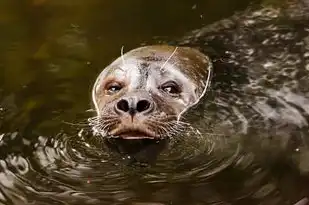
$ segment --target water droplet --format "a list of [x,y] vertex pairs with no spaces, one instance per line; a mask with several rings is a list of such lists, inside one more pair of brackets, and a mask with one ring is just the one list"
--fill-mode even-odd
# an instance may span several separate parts
[[14,140],[16,137],[18,133],[16,132],[15,132],[11,134],[11,140]]
[[84,131],[84,129],[81,129],[78,134],[79,138],[80,136],[81,138]]

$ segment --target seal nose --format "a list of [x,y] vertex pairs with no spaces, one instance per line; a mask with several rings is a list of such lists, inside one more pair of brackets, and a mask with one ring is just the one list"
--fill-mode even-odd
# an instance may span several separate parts
[[116,109],[123,112],[128,112],[130,107],[129,106],[129,102],[125,99],[123,99],[119,101],[116,105]]
[[151,111],[153,107],[153,103],[149,100],[147,99],[129,98],[123,98],[117,102],[115,107],[117,112],[128,113],[133,116],[134,115],[137,113],[146,113]]

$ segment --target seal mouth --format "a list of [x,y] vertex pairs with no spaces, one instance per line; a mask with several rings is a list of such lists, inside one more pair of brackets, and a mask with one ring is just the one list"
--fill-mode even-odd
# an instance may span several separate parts
[[155,139],[157,138],[152,132],[148,130],[134,129],[119,129],[117,130],[116,130],[111,133],[113,137],[114,138],[131,139]]

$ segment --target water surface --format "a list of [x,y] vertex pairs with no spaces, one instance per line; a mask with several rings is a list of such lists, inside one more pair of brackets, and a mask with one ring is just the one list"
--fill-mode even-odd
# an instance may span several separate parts
[[[91,102],[91,89],[96,77],[103,68],[120,54],[120,49],[123,45],[125,50],[147,44],[163,42],[178,38],[190,31],[229,16],[235,12],[245,9],[253,1],[212,1],[208,0],[184,1],[175,0],[165,1],[144,1],[140,0],[120,1],[78,0],[26,0],[22,1],[2,0],[0,4],[0,71],[0,113],[0,204],[115,204],[150,205],[175,204],[179,205],[202,204],[275,204],[281,203],[292,204],[301,195],[295,187],[304,185],[294,169],[289,167],[276,167],[270,174],[251,162],[254,157],[250,155],[241,156],[237,145],[232,143],[223,145],[217,151],[215,156],[209,154],[212,144],[198,137],[187,138],[179,142],[142,142],[145,144],[112,141],[106,144],[100,137],[93,136],[87,124],[87,118],[94,115]],[[280,178],[282,169],[287,171],[291,177],[281,176],[290,183],[283,184],[284,193],[291,193],[284,198],[273,182]],[[241,161],[241,168],[228,167],[232,160]]]

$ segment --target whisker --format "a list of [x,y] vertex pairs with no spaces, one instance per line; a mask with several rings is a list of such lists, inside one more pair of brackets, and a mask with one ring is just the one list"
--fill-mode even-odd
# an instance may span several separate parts
[[174,120],[169,123],[174,123],[181,126],[191,126],[191,124],[186,122],[175,120]]
[[124,67],[125,65],[125,61],[123,52],[124,48],[124,46],[122,46],[121,49],[121,57],[123,65]]
[[162,71],[167,63],[172,57],[176,52],[178,48],[179,47],[175,47],[174,51],[172,53],[164,63],[161,67],[160,70],[161,71]]
[[101,116],[97,117],[89,118],[88,121],[90,124],[95,124],[107,122],[114,120],[117,120],[117,117],[111,116]]
[[88,126],[88,123],[76,123],[64,121],[61,122],[68,125],[77,126],[86,126],[84,127]]
[[100,118],[97,116],[89,118],[88,117],[88,122],[95,122],[99,120]]
[[172,129],[175,133],[178,132],[186,130],[185,129],[185,127],[181,126],[178,125],[173,123],[172,125],[171,123],[169,128]]
[[157,134],[158,138],[164,138],[164,136],[168,136],[168,138],[171,134],[172,133],[169,127],[166,127],[166,123],[159,122],[155,120],[151,119],[150,119],[148,120],[147,120],[146,124],[150,125],[150,128],[151,126],[156,134]]
[[92,118],[96,118],[101,119],[104,118],[114,118],[118,116],[116,115],[111,115],[105,114],[101,114],[98,116]]
[[105,124],[109,123],[116,122],[119,120],[117,119],[109,119],[107,120],[101,120],[100,122],[101,124]]
[[151,117],[146,121],[152,126],[150,127],[154,127],[155,124],[157,128],[157,130],[155,130],[155,133],[159,133],[160,137],[166,136],[171,137],[179,133],[185,131],[189,126],[190,128],[190,123],[185,122],[181,121],[173,120],[169,121],[167,120],[172,118],[175,119],[176,115],[174,116],[170,116],[167,118],[163,118],[158,115],[156,115]]
[[89,125],[92,126],[94,132],[99,134],[104,137],[105,137],[108,135],[110,128],[117,124],[118,121],[119,123],[119,118],[118,120],[117,116],[104,115],[100,115],[88,119]]

